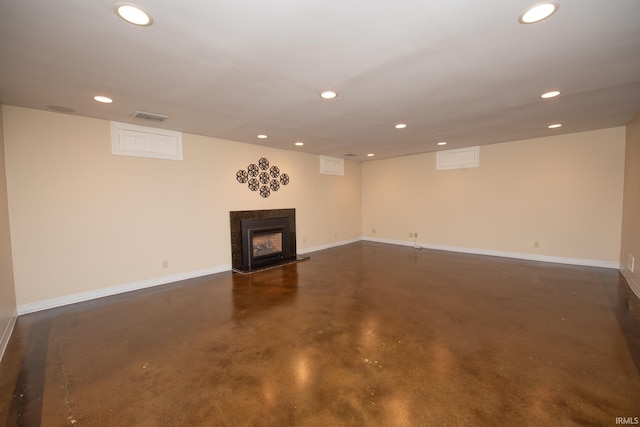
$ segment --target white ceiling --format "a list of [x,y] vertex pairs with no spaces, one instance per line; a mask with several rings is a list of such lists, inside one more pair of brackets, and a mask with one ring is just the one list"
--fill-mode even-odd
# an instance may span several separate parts
[[[536,0],[441,0],[267,0],[141,0],[136,3],[151,13],[155,23],[148,28],[127,24],[114,14],[114,0],[0,0],[0,103],[46,110],[53,106],[72,108],[77,115],[164,128],[236,141],[339,157],[352,152],[354,160],[368,160],[366,153],[375,153],[377,159],[437,150],[437,141],[448,141],[447,149],[626,125],[640,110],[640,0],[559,0],[560,10],[547,20],[531,25],[518,24],[518,16]],[[166,122],[157,123],[131,117],[136,110],[168,115]],[[543,101],[538,95],[553,88],[563,91],[559,98]],[[329,101],[319,98],[320,91],[337,90],[339,97]],[[100,104],[91,99],[98,94],[114,98],[112,105]],[[409,125],[405,130],[393,129],[399,121]],[[563,123],[560,129],[548,130],[548,124]],[[294,147],[294,141],[304,141],[304,147]],[[269,135],[267,140],[256,139],[262,133]]]

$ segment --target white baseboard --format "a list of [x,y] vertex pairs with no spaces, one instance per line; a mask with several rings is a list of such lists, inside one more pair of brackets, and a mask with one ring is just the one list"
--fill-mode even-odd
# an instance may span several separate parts
[[18,315],[25,314],[48,309],[90,300],[142,289],[194,278],[223,272],[232,270],[230,265],[224,265],[215,267],[150,279],[137,282],[104,288],[92,291],[74,294],[27,304],[19,305],[17,309]]
[[598,267],[606,268],[619,269],[620,265],[618,262],[578,258],[562,257],[524,253],[483,249],[459,247],[455,246],[428,244],[418,242],[384,239],[368,237],[363,237],[363,240],[368,241],[414,247],[422,249],[430,249],[454,252],[482,255],[528,260],[563,264]]
[[621,272],[625,278],[628,284],[631,289],[640,300],[640,284],[636,283],[631,274],[632,274],[628,269],[624,269],[620,269]]
[[[328,244],[305,248],[299,248],[297,253],[301,255],[342,246],[360,241],[367,241],[428,249],[520,259],[565,264],[619,269],[619,263],[599,260],[548,256],[533,254],[513,252],[428,244],[396,240],[367,237],[358,237]],[[223,265],[215,267],[156,278],[65,296],[17,306],[17,315],[25,314],[76,303],[142,289],[227,271],[231,271],[231,265]],[[640,288],[626,274],[625,276],[635,292],[640,298]],[[12,330],[15,319],[11,325]]]
[[[168,276],[145,280],[137,282],[99,289],[92,291],[74,294],[36,302],[27,304],[19,305],[17,309],[17,314],[21,315],[90,300],[119,294],[189,279],[232,270],[232,265],[223,265],[215,267]],[[336,242],[331,244],[307,248],[298,251],[298,255],[332,248],[360,241],[363,240],[359,237],[357,238]]]
[[9,321],[0,339],[0,361],[2,360],[3,356],[8,344],[14,328],[17,318],[18,313],[15,310]]
[[305,254],[333,248],[336,247],[342,246],[364,240],[360,237],[357,238],[349,239],[331,243],[331,244],[317,246],[306,248],[300,249],[298,246],[297,251],[298,254]]

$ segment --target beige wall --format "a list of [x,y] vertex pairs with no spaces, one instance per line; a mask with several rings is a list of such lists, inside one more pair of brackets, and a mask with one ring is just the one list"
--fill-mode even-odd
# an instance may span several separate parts
[[[13,265],[17,305],[23,306],[155,279],[230,268],[228,211],[250,209],[297,208],[298,249],[301,253],[364,238],[411,244],[408,232],[417,232],[419,245],[592,261],[616,265],[620,260],[625,144],[625,127],[485,146],[481,147],[481,168],[435,172],[435,153],[362,163],[345,162],[345,177],[319,175],[317,156],[187,134],[183,135],[185,161],[178,162],[111,155],[109,121],[3,106],[3,115],[8,199],[13,247]],[[638,217],[638,190],[628,183],[637,183],[640,131],[637,119],[627,130],[627,178],[622,254],[625,263],[627,248],[638,253],[638,223],[628,219]],[[235,181],[235,172],[264,156],[291,176],[291,184],[264,200]],[[2,282],[2,315],[13,311],[13,287]],[[4,261],[11,269],[10,250]],[[164,260],[169,260],[169,268],[161,267]]]
[[[626,139],[625,173],[624,188],[624,202],[622,228],[622,240],[620,256],[620,262],[621,270],[636,293],[640,298],[640,115],[638,115],[633,122],[627,126]],[[630,253],[635,259],[633,274],[629,269],[629,257]]]
[[9,337],[10,330],[16,311],[16,300],[15,296],[14,285],[9,222],[7,200],[5,167],[3,117],[2,111],[0,107],[0,358]]
[[[17,302],[19,306],[157,278],[192,272],[230,269],[229,210],[296,208],[298,252],[332,246],[361,238],[361,172],[359,163],[345,162],[345,177],[319,175],[319,156],[273,149],[187,134],[183,134],[184,162],[119,156],[111,155],[110,122],[55,113],[5,106],[4,114],[8,196],[13,240],[14,268]],[[291,176],[291,183],[265,200],[236,181],[236,172],[263,157]],[[163,260],[168,260],[169,268],[162,268]]]
[[596,265],[617,265],[619,261],[625,136],[625,127],[491,145],[480,147],[480,168],[440,171],[435,170],[436,154],[432,153],[365,163],[363,167],[363,234],[365,238],[412,243],[407,233],[418,232],[418,242],[425,246],[457,248],[525,255],[535,259],[558,258],[582,261]]

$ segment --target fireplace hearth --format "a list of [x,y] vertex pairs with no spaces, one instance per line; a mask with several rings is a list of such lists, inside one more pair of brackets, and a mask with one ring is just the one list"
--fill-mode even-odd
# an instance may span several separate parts
[[230,211],[230,217],[232,260],[233,272],[247,273],[301,260],[297,258],[296,247],[295,214],[295,209],[279,209],[275,210]]

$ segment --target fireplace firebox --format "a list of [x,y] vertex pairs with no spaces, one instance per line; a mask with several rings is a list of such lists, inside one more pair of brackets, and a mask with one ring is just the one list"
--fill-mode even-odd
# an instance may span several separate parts
[[295,225],[295,209],[279,209],[277,210],[233,211],[230,214],[232,256],[232,269],[237,272],[250,272],[290,262],[297,261]]
[[241,220],[241,224],[243,259],[243,267],[253,270],[280,263],[291,260],[290,229],[289,221],[287,217],[277,218],[247,219]]

